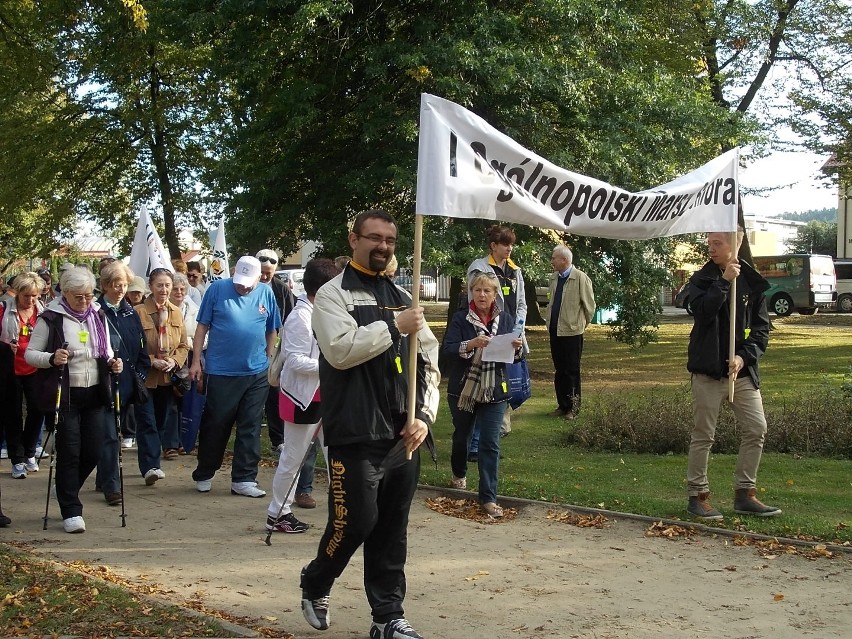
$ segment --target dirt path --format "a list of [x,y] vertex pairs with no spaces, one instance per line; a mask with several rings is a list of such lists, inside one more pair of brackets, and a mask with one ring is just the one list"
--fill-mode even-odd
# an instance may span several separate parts
[[[849,638],[852,634],[852,557],[810,560],[800,556],[761,557],[753,547],[736,547],[724,538],[666,539],[644,537],[646,525],[623,519],[602,530],[579,528],[547,519],[547,505],[525,506],[514,521],[488,525],[447,517],[426,508],[425,500],[440,493],[421,489],[412,508],[409,541],[407,617],[427,639],[444,638],[493,639],[535,637],[658,639],[665,636],[793,639],[798,637]],[[164,466],[168,479],[147,488],[138,476],[127,477],[128,526],[121,529],[118,509],[107,507],[89,483],[83,492],[87,533],[78,536],[63,533],[55,500],[47,532],[41,529],[47,472],[19,481],[3,480],[4,510],[14,519],[11,527],[0,531],[0,539],[30,543],[40,553],[63,561],[80,560],[107,567],[136,582],[160,584],[173,604],[197,597],[210,607],[261,619],[268,625],[300,637],[367,637],[370,619],[362,586],[362,560],[357,555],[332,591],[332,627],[323,634],[306,626],[299,608],[298,570],[314,556],[325,517],[323,488],[315,492],[321,507],[296,513],[313,527],[303,535],[274,535],[271,548],[264,545],[266,500],[230,496],[227,476],[218,475],[210,495],[197,494],[189,477],[195,458],[181,458]],[[270,487],[272,469],[263,469],[259,480],[262,487]]]

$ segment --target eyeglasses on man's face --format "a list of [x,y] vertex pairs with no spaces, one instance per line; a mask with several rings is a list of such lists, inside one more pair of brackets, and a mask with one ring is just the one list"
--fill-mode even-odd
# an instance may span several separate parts
[[272,257],[262,256],[257,259],[262,263],[267,263],[267,262],[274,265],[277,264],[277,259]]
[[384,243],[389,247],[395,247],[397,241],[397,237],[386,237],[376,234],[369,234],[367,235],[355,234],[360,238],[364,239],[374,244],[379,245]]

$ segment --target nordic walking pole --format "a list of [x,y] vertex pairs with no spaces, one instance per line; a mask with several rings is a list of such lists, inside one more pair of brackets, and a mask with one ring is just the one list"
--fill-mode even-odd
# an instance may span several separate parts
[[[287,498],[294,487],[299,477],[299,472],[294,474],[294,478],[285,494],[275,519],[277,521],[280,517],[287,500]],[[310,451],[310,444],[309,444],[299,466],[300,471],[303,466]],[[311,439],[311,443],[317,437],[322,427],[322,421],[320,421]],[[271,529],[267,531],[265,542],[267,546],[271,546],[271,537],[273,530]]]
[[[409,336],[409,357],[407,411],[407,421],[406,426],[413,424],[416,412],[417,371],[417,357],[418,353],[417,332],[412,332]],[[411,293],[412,297],[412,309],[420,305],[419,299],[423,224],[423,215],[415,214],[415,229]],[[406,448],[406,459],[411,461],[413,454],[413,449]]]
[[120,409],[121,411],[120,399],[118,375],[113,374],[114,392],[114,417],[117,436],[118,450],[118,465],[120,485],[121,503],[121,527],[126,527],[126,518],[123,473],[123,464],[121,440],[122,438]]
[[[51,491],[51,487],[55,465],[55,457],[56,441],[57,437],[54,437],[54,446],[51,452],[50,457],[45,513],[43,519],[43,530],[47,530],[47,525]],[[60,406],[61,404],[61,393],[65,364],[59,365],[59,374],[56,399],[56,422],[54,426],[54,430],[58,429],[62,421]],[[62,349],[67,349],[69,343],[65,341],[62,345]],[[46,439],[46,444],[49,439],[49,433]],[[42,454],[45,451],[43,446]]]

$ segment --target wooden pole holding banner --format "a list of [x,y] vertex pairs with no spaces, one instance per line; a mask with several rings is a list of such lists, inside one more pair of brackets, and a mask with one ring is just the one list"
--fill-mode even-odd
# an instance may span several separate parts
[[[417,332],[409,334],[408,390],[407,403],[407,426],[412,425],[415,418],[417,389]],[[421,304],[419,299],[422,246],[423,215],[415,214],[415,228],[413,262],[411,281],[412,308],[416,308]],[[407,449],[407,459],[412,460],[413,449]]]
[[[729,366],[734,361],[735,355],[736,333],[736,297],[737,293],[736,278],[730,283],[729,308],[729,342],[728,357]],[[730,240],[733,259],[738,259],[737,232],[735,231],[731,233]],[[734,389],[736,377],[729,374],[728,379],[728,394],[729,402],[733,403],[734,397]]]

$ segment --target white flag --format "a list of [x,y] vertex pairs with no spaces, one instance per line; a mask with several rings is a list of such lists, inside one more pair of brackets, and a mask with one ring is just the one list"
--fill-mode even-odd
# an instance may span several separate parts
[[527,150],[474,114],[455,103],[424,93],[421,98],[416,214],[497,220],[553,229],[580,235],[619,239],[644,239],[696,232],[730,232],[736,230],[738,194],[738,148],[731,150],[690,173],[664,185],[636,193],[632,193],[598,180],[563,169]]
[[140,214],[136,232],[131,250],[129,265],[134,274],[147,278],[151,271],[157,268],[164,268],[173,272],[173,268],[168,253],[164,247],[145,205],[141,205]]
[[214,245],[213,254],[213,258],[210,264],[209,275],[209,279],[212,281],[223,279],[230,277],[230,273],[228,259],[225,236],[224,216],[220,221]]

